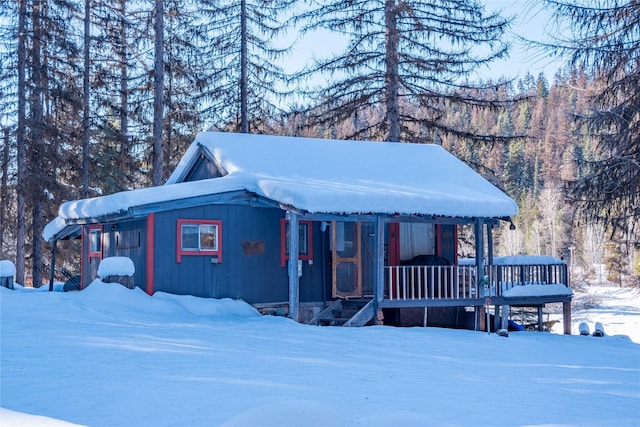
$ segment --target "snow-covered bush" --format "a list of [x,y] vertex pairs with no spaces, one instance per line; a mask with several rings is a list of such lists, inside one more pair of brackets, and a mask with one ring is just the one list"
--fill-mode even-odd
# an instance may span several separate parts
[[131,259],[127,257],[121,257],[118,256],[114,257],[109,257],[105,258],[100,262],[97,273],[100,278],[103,279],[112,276],[126,276],[130,277],[134,275],[135,271],[135,267]]
[[13,262],[9,260],[0,260],[0,277],[14,277],[16,273],[16,268]]
[[118,283],[128,288],[134,288],[133,276],[135,272],[135,267],[131,259],[127,257],[107,257],[101,261],[98,267],[97,275],[104,283]]
[[14,289],[13,279],[16,273],[16,268],[12,261],[6,260],[0,260],[0,286],[6,287],[10,289]]

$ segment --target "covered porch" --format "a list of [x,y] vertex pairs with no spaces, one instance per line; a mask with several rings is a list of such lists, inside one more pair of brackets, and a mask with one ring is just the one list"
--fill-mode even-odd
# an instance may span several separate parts
[[[372,215],[344,215],[310,214],[288,211],[287,218],[290,223],[288,242],[291,256],[288,261],[289,281],[289,316],[295,320],[315,324],[331,324],[349,326],[384,323],[383,311],[391,309],[424,308],[425,318],[430,307],[466,307],[474,312],[476,330],[507,328],[509,307],[537,307],[540,323],[542,308],[549,303],[563,303],[564,333],[571,334],[571,291],[566,263],[553,261],[552,257],[493,259],[493,229],[500,225],[500,218],[450,218],[427,216]],[[361,256],[337,259],[351,265],[344,268],[348,275],[362,275],[362,270],[368,268],[372,271],[364,288],[358,288],[351,280],[337,292],[336,286],[341,287],[336,272],[336,257],[333,261],[332,284],[334,288],[332,300],[325,302],[323,309],[309,320],[300,317],[298,253],[299,237],[297,224],[301,221],[321,221],[334,227],[337,222],[354,224],[353,229],[360,230],[362,223],[367,225],[368,238],[373,242],[369,266],[361,265]],[[476,257],[453,262],[449,265],[390,265],[390,224],[416,223],[456,225],[473,224]],[[486,311],[494,313],[492,322],[487,324]]]

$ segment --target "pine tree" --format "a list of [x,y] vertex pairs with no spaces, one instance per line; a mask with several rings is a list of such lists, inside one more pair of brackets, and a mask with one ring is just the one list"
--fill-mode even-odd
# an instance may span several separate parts
[[171,172],[176,166],[185,150],[192,141],[195,133],[202,128],[202,120],[198,112],[198,95],[204,88],[198,84],[202,76],[199,66],[199,58],[198,47],[194,40],[194,29],[198,20],[202,19],[201,13],[196,10],[191,10],[185,7],[183,0],[166,1],[165,8],[166,15],[165,26],[165,47],[166,67],[164,101],[166,108],[163,122],[164,128],[164,167],[165,171]]
[[8,209],[10,204],[9,200],[9,181],[8,177],[9,173],[10,137],[10,131],[8,127],[4,127],[2,130],[2,153],[0,162],[2,175],[0,181],[0,258],[6,259],[5,250],[5,236],[8,220]]
[[164,112],[165,107],[164,100],[164,69],[165,65],[164,56],[164,0],[154,0],[154,41],[153,94],[154,98],[153,109],[153,133],[152,156],[153,160],[152,167],[152,185],[157,186],[162,183],[164,162],[164,152],[162,136]]
[[640,216],[640,90],[640,3],[636,0],[596,0],[583,4],[552,0],[545,0],[545,4],[554,12],[556,20],[571,29],[572,33],[567,38],[560,35],[549,48],[557,52],[570,56],[571,65],[590,71],[596,76],[596,93],[591,99],[592,110],[586,114],[577,116],[576,120],[597,140],[597,157],[587,164],[582,175],[570,183],[572,188],[571,199],[580,204],[587,218],[602,221],[610,226],[624,229],[626,222],[630,219],[638,225]]
[[18,0],[18,14],[17,33],[18,37],[17,54],[17,135],[16,150],[17,176],[16,180],[17,196],[17,202],[16,221],[17,225],[16,246],[16,283],[25,284],[25,260],[26,220],[25,216],[26,210],[26,147],[27,143],[26,138],[27,125],[26,120],[26,102],[27,90],[26,86],[27,50],[27,0]]
[[[359,127],[347,137],[360,137],[365,134],[377,139],[393,141],[431,141],[444,135],[494,142],[498,137],[470,132],[465,128],[449,127],[444,119],[447,111],[465,105],[474,108],[496,107],[504,100],[495,95],[496,84],[472,85],[464,81],[477,68],[506,55],[507,45],[500,40],[509,23],[496,14],[487,14],[479,3],[472,0],[445,1],[441,0],[415,1],[381,0],[335,0],[320,3],[311,10],[300,15],[297,20],[305,23],[304,31],[323,29],[337,32],[347,37],[348,45],[344,52],[320,61],[297,76],[303,78],[320,74],[329,77],[328,84],[309,96],[320,100],[320,105],[310,104],[308,112],[313,122],[326,127],[351,119],[365,109],[379,105],[385,114],[377,121]],[[471,91],[483,89],[483,96],[477,96]]]
[[91,83],[92,127],[90,147],[91,163],[94,167],[90,177],[92,191],[107,194],[144,185],[146,181],[141,171],[142,156],[140,152],[145,152],[148,136],[152,132],[148,124],[152,121],[151,114],[145,106],[151,104],[147,101],[153,98],[149,88],[149,66],[145,63],[146,57],[141,53],[148,50],[148,32],[139,17],[147,15],[148,11],[134,8],[142,5],[124,0],[108,1],[93,1],[93,30],[96,48],[92,50],[90,70]]
[[90,84],[91,39],[91,0],[84,0],[83,35],[83,98],[82,102],[83,106],[82,131],[82,198],[89,198],[89,190],[90,182],[89,178],[90,172],[90,125],[91,119],[90,114],[91,108],[90,99],[91,101],[90,93],[91,89]]
[[201,101],[205,107],[202,112],[211,125],[245,133],[256,131],[252,127],[252,123],[263,122],[265,117],[273,117],[280,114],[280,109],[277,104],[287,93],[286,87],[288,76],[277,62],[289,51],[289,47],[277,47],[274,41],[287,29],[282,17],[295,5],[296,0],[225,0],[221,1],[209,0],[200,0],[202,13],[206,19],[193,33],[202,37],[197,40],[201,55],[198,60],[202,68],[203,90]]

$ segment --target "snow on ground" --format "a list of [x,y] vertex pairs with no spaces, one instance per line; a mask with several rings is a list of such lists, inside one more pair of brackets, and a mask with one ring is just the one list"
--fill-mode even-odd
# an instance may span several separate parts
[[640,344],[640,290],[631,288],[624,288],[604,286],[589,286],[582,292],[577,294],[573,301],[572,324],[572,334],[579,334],[578,327],[581,322],[586,322],[590,327],[592,332],[595,321],[602,322],[606,335],[627,335],[636,343]]
[[431,328],[397,328],[385,326],[355,328],[305,326],[280,317],[260,316],[245,303],[157,293],[151,298],[139,289],[97,282],[80,293],[49,292],[18,287],[16,291],[0,289],[0,426],[65,426],[72,424],[95,426],[424,426],[640,426],[640,295],[615,288],[589,288],[597,305],[574,310],[574,330],[580,321],[602,322],[609,335],[602,338],[531,332],[515,332],[504,338],[480,332]]

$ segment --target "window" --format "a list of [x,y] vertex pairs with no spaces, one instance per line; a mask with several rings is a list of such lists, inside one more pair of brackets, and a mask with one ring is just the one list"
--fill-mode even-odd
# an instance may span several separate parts
[[177,263],[181,262],[182,256],[188,255],[193,256],[209,256],[217,258],[217,262],[221,262],[221,221],[213,220],[201,220],[179,219],[177,222],[177,247],[176,251],[177,255]]
[[[299,260],[312,260],[313,256],[312,221],[300,221],[298,225],[299,227]],[[284,267],[289,259],[289,222],[285,218],[281,218],[281,266]]]
[[116,247],[119,249],[126,249],[139,248],[141,244],[141,235],[140,231],[135,230],[133,231],[124,232],[116,231],[115,235]]
[[88,227],[88,254],[89,258],[102,258],[102,225],[94,225]]

